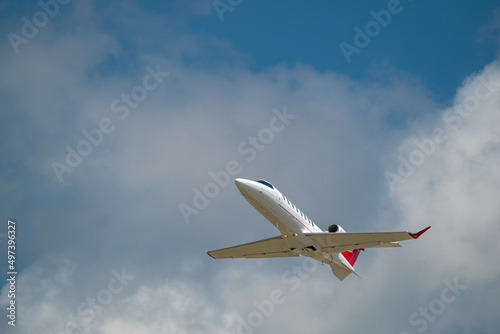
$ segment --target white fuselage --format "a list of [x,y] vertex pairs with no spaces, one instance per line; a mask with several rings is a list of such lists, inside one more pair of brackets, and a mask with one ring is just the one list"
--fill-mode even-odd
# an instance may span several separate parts
[[322,251],[321,247],[308,237],[306,233],[319,233],[323,232],[320,228],[273,186],[265,181],[254,181],[240,178],[235,180],[236,185],[247,201],[278,229],[287,242],[289,247],[293,249],[295,253],[313,258],[327,264],[334,262],[353,270],[352,266],[350,265],[341,253],[334,253]]

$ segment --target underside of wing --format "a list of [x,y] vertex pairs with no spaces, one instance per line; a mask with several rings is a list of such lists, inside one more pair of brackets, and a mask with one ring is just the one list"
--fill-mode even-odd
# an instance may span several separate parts
[[287,245],[282,236],[279,236],[249,243],[226,248],[212,251],[207,251],[207,254],[213,258],[217,259],[226,258],[262,258],[285,257],[291,257],[299,255],[291,250]]
[[431,227],[430,226],[416,233],[404,232],[385,232],[363,233],[331,233],[327,232],[315,233],[306,233],[305,235],[317,243],[324,251],[335,252],[343,252],[349,250],[364,248],[397,247],[402,247],[396,242],[405,240],[416,239],[427,230]]

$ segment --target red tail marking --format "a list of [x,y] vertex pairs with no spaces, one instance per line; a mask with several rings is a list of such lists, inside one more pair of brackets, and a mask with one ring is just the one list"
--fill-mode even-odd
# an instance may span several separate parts
[[353,267],[359,255],[360,251],[364,251],[364,248],[360,248],[362,249],[357,249],[350,251],[346,251],[342,252],[342,254],[349,263]]

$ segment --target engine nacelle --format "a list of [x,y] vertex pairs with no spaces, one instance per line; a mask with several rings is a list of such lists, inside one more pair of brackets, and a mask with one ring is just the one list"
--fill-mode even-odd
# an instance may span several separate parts
[[336,224],[331,224],[328,228],[328,232],[333,233],[346,233],[346,232],[340,225]]

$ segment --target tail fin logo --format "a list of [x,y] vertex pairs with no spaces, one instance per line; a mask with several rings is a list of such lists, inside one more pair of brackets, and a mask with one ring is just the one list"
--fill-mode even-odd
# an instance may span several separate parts
[[354,249],[356,250],[342,252],[342,254],[347,261],[348,261],[351,266],[355,266],[354,265],[359,255],[360,251],[364,251],[364,248],[360,248],[362,249]]

